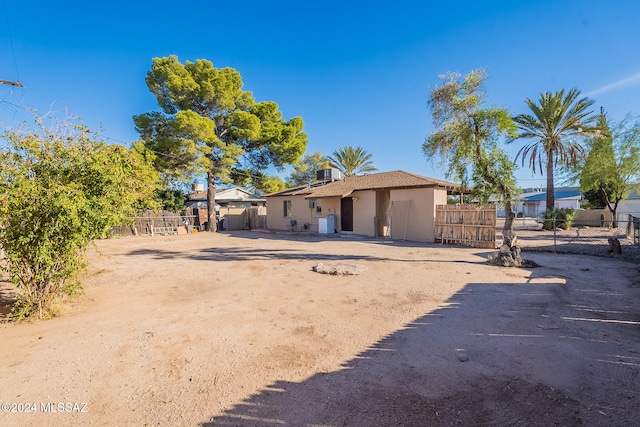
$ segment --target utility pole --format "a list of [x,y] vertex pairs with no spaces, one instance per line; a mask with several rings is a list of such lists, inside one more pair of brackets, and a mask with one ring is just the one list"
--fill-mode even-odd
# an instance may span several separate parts
[[18,87],[23,87],[23,84],[19,81],[18,81],[0,80],[0,84],[3,84]]

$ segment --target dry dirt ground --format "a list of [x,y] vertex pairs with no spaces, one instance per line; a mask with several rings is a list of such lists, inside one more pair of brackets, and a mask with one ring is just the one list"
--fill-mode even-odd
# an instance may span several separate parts
[[[623,426],[640,425],[640,282],[638,265],[610,259],[585,256],[524,253],[543,267],[532,269],[506,269],[487,265],[485,259],[493,251],[396,242],[241,232],[230,234],[143,237],[101,241],[87,254],[91,264],[85,280],[86,294],[67,305],[63,316],[47,321],[0,325],[0,425],[7,426],[234,426]],[[329,276],[311,271],[318,264],[357,263],[367,269],[358,276]],[[6,305],[11,291],[4,281],[0,298]]]

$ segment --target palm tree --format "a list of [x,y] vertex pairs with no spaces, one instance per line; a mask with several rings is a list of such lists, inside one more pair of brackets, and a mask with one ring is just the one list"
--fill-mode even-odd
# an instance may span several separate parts
[[346,176],[356,175],[362,173],[376,171],[377,169],[371,160],[372,155],[368,153],[361,147],[356,147],[349,146],[345,147],[341,147],[337,150],[333,152],[333,155],[328,157],[332,167],[336,167]]
[[554,167],[559,164],[565,166],[575,166],[586,154],[581,142],[584,137],[595,135],[598,129],[594,124],[596,118],[588,108],[595,102],[585,97],[578,99],[580,91],[574,88],[565,94],[564,89],[554,93],[546,92],[541,95],[537,104],[528,97],[525,102],[531,110],[532,114],[521,114],[513,118],[519,129],[519,133],[515,139],[525,138],[535,140],[522,147],[516,155],[516,159],[521,156],[523,167],[527,156],[530,161],[530,166],[536,174],[536,164],[541,174],[544,158],[546,165],[547,184],[546,195],[546,210],[554,210]]

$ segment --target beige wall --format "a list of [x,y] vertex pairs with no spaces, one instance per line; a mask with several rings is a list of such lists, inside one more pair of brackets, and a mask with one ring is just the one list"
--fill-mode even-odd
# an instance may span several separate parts
[[[393,238],[406,238],[406,240],[430,242],[435,241],[435,204],[447,204],[447,195],[445,190],[428,188],[422,189],[389,190],[389,202],[411,201],[405,235],[404,225],[406,214],[401,218],[396,218],[396,226],[393,230]],[[376,191],[367,190],[355,192],[351,195],[358,198],[354,202],[354,233],[371,236],[375,236],[375,217],[381,206],[387,202],[385,192],[378,192],[386,200],[377,200]],[[338,230],[340,230],[339,214],[336,220]]]
[[434,220],[434,224],[435,222],[435,206],[447,204],[448,198],[448,196],[446,190],[438,189],[434,189]]
[[[404,210],[400,213],[400,217],[392,218],[392,237],[395,239],[403,239],[414,241],[433,242],[435,239],[435,206],[438,204],[446,204],[447,200],[447,195],[445,190],[429,188],[425,189],[391,190],[391,202],[397,202],[410,201],[410,205],[408,215],[408,221]],[[405,220],[406,222],[406,232],[405,229]]]
[[418,241],[424,241],[429,239],[424,230],[425,224],[419,224],[419,219],[422,215],[422,211],[428,208],[428,202],[433,203],[433,197],[428,197],[427,190],[421,189],[408,189],[406,190],[392,190],[390,196],[392,205],[391,216],[391,235],[393,239],[402,239]]
[[579,210],[576,217],[573,222],[573,226],[602,226],[603,224],[601,220],[603,217],[605,221],[609,221],[613,218],[611,212],[607,209],[590,209],[586,210]]
[[[446,191],[432,188],[423,189],[389,190],[390,202],[396,201],[400,202],[410,200],[410,206],[406,232],[404,232],[404,217],[394,221],[393,232],[393,238],[416,241],[433,242],[435,238],[435,205],[448,203]],[[317,213],[315,208],[309,208],[309,200],[301,196],[273,196],[267,198],[267,227],[276,230],[289,230],[290,220],[297,220],[295,231],[300,231],[303,224],[307,222],[310,224],[309,231],[318,232],[318,218],[333,214],[335,218],[335,228],[340,232],[341,226],[340,198],[321,198],[322,213]],[[376,191],[367,190],[354,192],[351,196],[358,199],[353,202],[354,233],[371,236],[375,236],[375,219],[377,207]],[[283,200],[291,200],[291,217],[283,217]]]
[[368,190],[364,191],[356,191],[351,196],[358,199],[353,201],[353,233],[356,234],[375,236],[375,229],[374,219],[376,211],[376,195],[375,191]]
[[[328,198],[318,199],[321,207],[321,212],[317,212],[316,208],[309,208],[309,199],[305,199],[304,196],[274,196],[267,198],[267,227],[276,230],[289,230],[289,225],[291,220],[296,220],[296,224],[295,231],[301,231],[302,224],[309,223],[308,231],[318,232],[318,219],[331,214],[335,215],[336,226],[339,230],[339,215],[340,198]],[[283,200],[291,200],[291,217],[284,217]]]

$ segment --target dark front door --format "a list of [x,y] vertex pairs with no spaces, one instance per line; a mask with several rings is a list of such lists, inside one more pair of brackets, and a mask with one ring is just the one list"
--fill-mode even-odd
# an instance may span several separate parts
[[353,200],[351,197],[341,198],[341,231],[353,231]]

